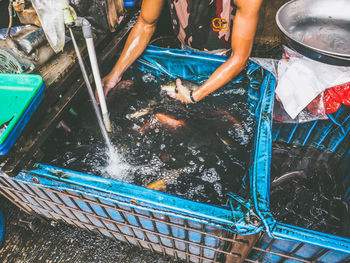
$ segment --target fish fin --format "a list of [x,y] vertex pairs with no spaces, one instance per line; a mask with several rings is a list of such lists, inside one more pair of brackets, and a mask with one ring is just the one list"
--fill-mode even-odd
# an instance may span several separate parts
[[155,190],[160,191],[165,191],[166,189],[167,184],[166,183],[164,180],[159,180],[157,181],[156,181],[152,183],[147,186],[146,187],[146,188]]

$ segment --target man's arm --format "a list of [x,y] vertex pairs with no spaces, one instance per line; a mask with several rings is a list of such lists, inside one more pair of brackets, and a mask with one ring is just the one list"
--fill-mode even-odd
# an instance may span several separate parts
[[[194,101],[198,101],[202,99],[227,83],[243,69],[250,55],[258,22],[260,5],[261,7],[262,0],[236,0],[237,8],[236,16],[235,16],[231,39],[232,53],[229,59],[218,68],[209,78],[205,83],[192,93]],[[190,103],[191,101],[188,91],[181,85],[177,85],[178,93],[169,93],[169,96],[180,100],[186,103]]]
[[105,95],[119,82],[123,74],[138,57],[140,56],[147,46],[155,30],[157,21],[161,13],[164,1],[165,0],[143,0],[140,15],[137,22],[134,27],[131,31],[128,37],[123,50],[120,57],[116,63],[112,70],[108,75],[103,78],[102,83],[104,87],[104,91]]

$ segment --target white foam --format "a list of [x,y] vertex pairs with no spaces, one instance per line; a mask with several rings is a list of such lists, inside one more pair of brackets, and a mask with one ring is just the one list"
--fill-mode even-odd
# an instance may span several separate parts
[[105,172],[112,178],[120,181],[131,182],[132,182],[132,177],[130,172],[131,168],[131,167],[128,163],[124,161],[121,155],[114,149],[110,149],[109,151],[107,164],[104,168]]
[[208,181],[206,182],[212,183],[217,182],[220,178],[217,172],[214,168],[210,168],[204,171],[202,177],[200,178],[204,181]]
[[147,73],[142,76],[142,78],[143,82],[148,83],[152,82],[156,82],[156,76],[149,72]]

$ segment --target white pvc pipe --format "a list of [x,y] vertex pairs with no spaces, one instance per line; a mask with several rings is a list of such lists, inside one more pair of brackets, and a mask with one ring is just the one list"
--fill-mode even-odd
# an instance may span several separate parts
[[107,132],[112,132],[111,122],[110,121],[108,112],[105,98],[103,90],[101,78],[100,74],[94,46],[93,38],[86,38],[86,42],[89,56],[93,74],[97,92],[100,104],[103,120],[104,124],[106,128]]
[[110,153],[113,148],[112,144],[110,140],[107,132],[102,119],[101,113],[98,107],[98,105],[95,98],[93,90],[91,86],[90,81],[85,68],[84,63],[82,58],[77,44],[73,33],[70,27],[69,28],[69,29],[73,44],[78,60],[86,86],[88,90],[89,94],[94,110],[96,114],[97,120],[103,136],[105,140],[106,144],[109,149]]

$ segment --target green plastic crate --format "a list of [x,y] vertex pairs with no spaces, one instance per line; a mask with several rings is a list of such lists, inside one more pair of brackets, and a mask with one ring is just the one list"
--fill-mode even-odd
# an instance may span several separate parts
[[42,77],[38,75],[26,74],[6,74],[2,73],[0,76],[0,154],[2,155],[7,153],[14,143],[42,99],[44,86]]

